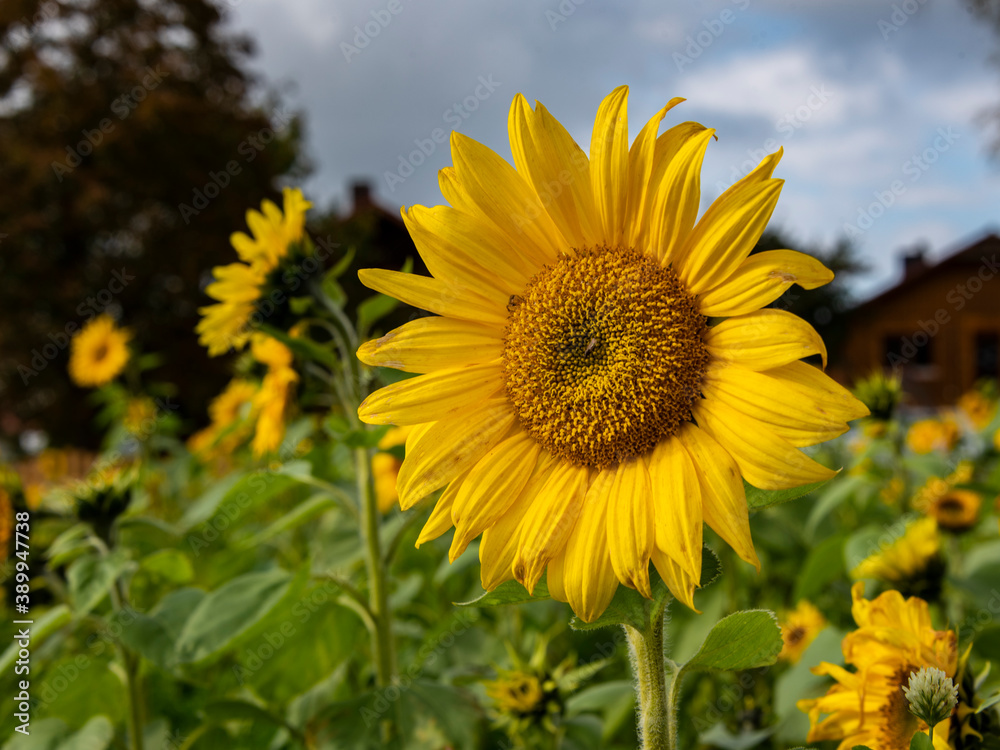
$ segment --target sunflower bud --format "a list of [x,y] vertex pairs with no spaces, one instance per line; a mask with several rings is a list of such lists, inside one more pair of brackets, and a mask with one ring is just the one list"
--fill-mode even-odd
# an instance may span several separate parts
[[924,667],[915,673],[911,672],[908,685],[901,688],[908,701],[911,713],[932,727],[949,718],[957,703],[958,688],[942,669]]

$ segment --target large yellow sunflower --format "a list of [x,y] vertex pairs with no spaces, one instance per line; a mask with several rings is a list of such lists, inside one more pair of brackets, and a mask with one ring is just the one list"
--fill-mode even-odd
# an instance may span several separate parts
[[[957,665],[957,640],[954,631],[935,631],[932,625],[927,603],[915,597],[906,599],[897,591],[887,591],[870,602],[863,597],[864,585],[859,582],[852,588],[853,614],[859,629],[845,636],[842,646],[845,661],[856,668],[855,673],[825,661],[812,670],[815,674],[832,676],[837,681],[823,697],[798,701],[798,707],[809,714],[811,726],[807,741],[841,740],[837,750],[847,750],[860,744],[875,750],[907,750],[916,731],[927,731],[927,725],[910,713],[902,688],[908,685],[911,672],[917,672],[924,666],[943,670],[948,677],[954,677]],[[935,726],[934,745],[938,750],[949,748],[947,739],[951,722],[945,721]]]
[[125,367],[129,359],[128,343],[132,335],[128,329],[118,328],[110,315],[103,314],[94,318],[77,333],[72,340],[69,365],[69,374],[76,384],[85,387],[98,387],[106,384],[116,377]]
[[300,189],[285,188],[283,194],[284,213],[270,199],[262,202],[262,213],[251,209],[246,214],[247,224],[254,237],[236,231],[231,237],[231,243],[242,261],[213,268],[215,281],[206,288],[206,294],[220,302],[198,309],[203,316],[196,327],[200,343],[208,348],[210,356],[222,355],[232,349],[242,349],[248,341],[253,328],[251,318],[269,275],[288,253],[290,245],[301,240],[303,236],[306,211],[313,205],[305,200]]
[[588,157],[543,106],[515,97],[508,121],[515,168],[486,147],[456,132],[451,136],[454,167],[441,170],[440,187],[452,206],[413,207],[402,216],[432,278],[370,268],[359,274],[365,285],[440,316],[416,319],[359,349],[363,362],[423,374],[375,392],[358,412],[365,423],[413,425],[397,484],[403,510],[446,486],[419,543],[456,528],[450,554],[453,560],[481,533],[482,583],[488,590],[513,577],[532,590],[547,568],[549,591],[589,622],[602,613],[620,582],[650,596],[650,560],[676,596],[690,605],[700,575],[703,520],[751,564],[760,567],[751,540],[742,478],[762,489],[781,489],[826,479],[834,474],[798,449],[834,437],[867,411],[851,394],[801,358],[827,352],[812,326],[784,310],[762,309],[795,282],[809,289],[828,282],[833,274],[818,261],[787,249],[749,255],[771,215],[783,181],[771,178],[781,152],[772,155],[717,200],[698,221],[700,162],[714,131],[688,121],[657,135],[660,123],[677,98],[654,115],[629,148],[625,87],[619,87],[600,104]]

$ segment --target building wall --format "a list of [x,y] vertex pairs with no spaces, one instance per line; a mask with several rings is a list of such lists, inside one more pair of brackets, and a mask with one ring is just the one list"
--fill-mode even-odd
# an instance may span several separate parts
[[[978,368],[980,376],[991,337],[1000,338],[1000,276],[981,263],[947,263],[924,272],[921,276],[858,308],[853,312],[846,341],[836,374],[848,384],[878,368],[902,373],[906,390],[915,402],[929,406],[951,403],[975,382]],[[889,337],[902,337],[894,351],[886,346]]]

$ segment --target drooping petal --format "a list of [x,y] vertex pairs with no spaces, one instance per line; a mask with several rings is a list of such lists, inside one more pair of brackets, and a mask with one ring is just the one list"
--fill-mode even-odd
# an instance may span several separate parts
[[654,546],[651,555],[651,559],[657,571],[675,598],[683,603],[691,609],[698,612],[694,605],[693,598],[693,592],[698,583],[689,573],[676,562],[672,556]]
[[652,491],[656,547],[671,555],[696,581],[700,580],[703,542],[703,517],[701,491],[698,475],[688,453],[684,450],[679,437],[675,435],[659,443],[649,457],[649,469]]
[[749,418],[723,403],[705,399],[694,408],[696,420],[736,461],[742,474],[750,484],[760,489],[771,490],[784,489],[827,480],[837,473],[819,464],[760,423]]
[[551,471],[548,480],[533,500],[520,526],[519,542],[512,569],[515,578],[531,592],[550,560],[563,549],[575,525],[581,509],[587,484],[588,469],[565,462],[557,462]]
[[640,458],[632,461],[619,463],[615,473],[607,510],[607,532],[610,555],[615,574],[622,583],[638,591],[647,598],[652,597],[648,570],[651,552],[655,539],[653,520],[652,491],[648,469],[644,459]]
[[498,442],[504,437],[514,422],[515,416],[506,398],[497,398],[464,410],[435,423],[405,457],[396,480],[401,509],[406,510],[435,490],[441,488],[469,469]]
[[413,425],[440,420],[458,411],[489,398],[503,388],[504,383],[500,359],[491,362],[438,371],[391,384],[369,395],[358,409],[358,416],[366,424],[379,424]]
[[365,286],[418,308],[440,315],[502,327],[506,324],[506,309],[459,286],[428,277],[382,269],[361,269],[358,274],[361,281]]
[[839,384],[817,367],[804,362],[795,361],[785,365],[763,371],[767,375],[780,378],[788,388],[792,388],[809,397],[830,415],[834,415],[845,421],[852,421],[869,415],[869,409],[847,389]]
[[509,116],[510,143],[517,171],[528,179],[554,222],[570,244],[578,248],[595,245],[599,240],[600,232],[593,226],[596,215],[591,185],[589,159],[563,126],[537,101],[534,112],[523,95],[518,94],[512,103]]
[[451,482],[441,495],[434,507],[430,516],[421,531],[415,545],[418,549],[422,544],[438,538],[453,527],[451,511],[455,500],[465,478],[469,474],[465,473]]
[[590,148],[591,176],[595,205],[600,222],[604,242],[611,246],[620,245],[623,241],[626,210],[626,200],[628,184],[628,134],[627,111],[628,86],[619,86],[603,100],[596,115]]
[[786,311],[774,309],[764,309],[753,313],[727,319],[708,330],[705,341],[709,354],[718,364],[732,364],[751,370],[757,371],[775,368],[812,355],[820,354],[825,367],[827,352],[824,342],[814,328],[801,318]]
[[[578,521],[568,541],[561,561],[563,565],[562,578],[566,598],[576,615],[586,622],[592,622],[604,612],[613,597],[618,585],[618,581],[612,564],[608,542],[607,523],[608,505],[614,483],[615,469],[606,469],[596,475],[587,491]],[[553,564],[549,564],[550,580]]]
[[806,289],[814,289],[833,280],[834,274],[818,260],[803,253],[790,250],[771,250],[750,255],[724,282],[702,294],[699,299],[702,313],[709,317],[727,317],[746,314],[763,308],[778,298],[794,283]]
[[706,431],[693,424],[688,424],[681,429],[678,436],[692,460],[700,481],[704,520],[740,557],[760,570],[760,563],[753,546],[749,525],[749,512],[739,465],[732,455]]
[[524,488],[535,467],[540,448],[537,442],[525,431],[518,431],[491,449],[470,472],[454,502],[452,514],[456,532],[449,554],[452,562],[465,550],[470,541],[495,523],[509,508]]
[[489,591],[504,582],[513,579],[512,567],[518,546],[520,524],[534,499],[548,480],[554,460],[549,452],[542,450],[528,482],[505,513],[491,526],[484,531],[479,550],[481,565],[481,576],[483,588]]
[[450,368],[457,368],[499,359],[503,353],[502,333],[500,329],[462,320],[440,317],[424,317],[410,321],[379,338],[370,340],[361,345],[357,353],[358,358],[367,365],[386,367],[417,373],[427,373]]

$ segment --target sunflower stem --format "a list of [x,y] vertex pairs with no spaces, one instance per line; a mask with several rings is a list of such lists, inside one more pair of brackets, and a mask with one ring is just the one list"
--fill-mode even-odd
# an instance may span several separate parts
[[664,633],[665,609],[661,608],[658,612],[653,612],[646,628],[640,630],[628,625],[624,626],[631,653],[638,699],[638,716],[642,750],[671,750],[676,747],[676,713],[680,679],[675,675],[668,692],[666,677],[666,660],[664,650]]

